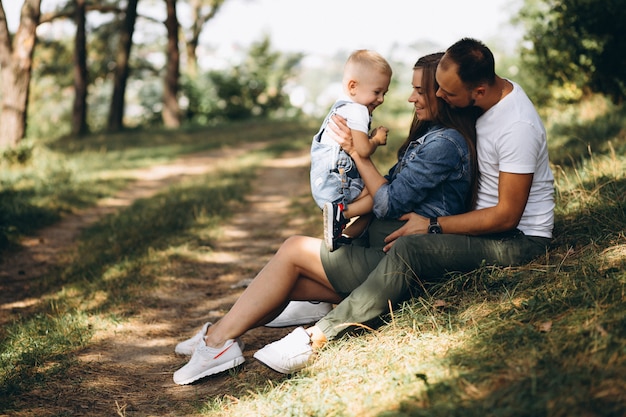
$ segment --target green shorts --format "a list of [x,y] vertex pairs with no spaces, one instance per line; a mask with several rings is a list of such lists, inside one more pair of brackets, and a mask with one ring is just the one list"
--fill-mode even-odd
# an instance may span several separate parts
[[328,251],[326,245],[322,244],[320,251],[322,264],[329,281],[337,293],[344,297],[349,294],[366,280],[369,274],[386,254],[382,250],[385,237],[403,225],[402,221],[374,219],[368,229],[367,237],[355,240],[352,244],[343,246],[332,252]]

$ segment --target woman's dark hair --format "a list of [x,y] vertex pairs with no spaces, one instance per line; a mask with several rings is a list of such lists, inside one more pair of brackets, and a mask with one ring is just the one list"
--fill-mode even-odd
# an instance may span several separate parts
[[476,203],[478,186],[478,168],[476,152],[476,133],[475,124],[481,110],[473,106],[465,108],[452,108],[443,100],[435,96],[439,86],[435,77],[437,65],[445,53],[441,52],[424,56],[418,59],[413,69],[422,69],[421,88],[425,96],[427,106],[433,116],[433,121],[420,121],[415,112],[408,137],[398,151],[398,158],[402,157],[409,144],[425,134],[430,127],[436,124],[457,130],[464,138],[468,146],[471,166],[471,186],[466,203],[467,210],[473,209]]

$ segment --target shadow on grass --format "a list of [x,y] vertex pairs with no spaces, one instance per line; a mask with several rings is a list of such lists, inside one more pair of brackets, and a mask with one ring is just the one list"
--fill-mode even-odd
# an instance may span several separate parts
[[67,368],[73,361],[74,354],[88,343],[92,332],[87,317],[94,314],[117,314],[120,310],[132,315],[134,299],[154,285],[154,277],[144,272],[146,265],[151,262],[149,254],[195,239],[192,229],[199,227],[213,228],[231,214],[233,203],[241,202],[250,188],[250,181],[254,175],[253,168],[240,171],[209,176],[173,188],[152,198],[138,201],[119,214],[108,216],[83,233],[78,250],[71,263],[42,278],[40,285],[27,296],[49,299],[49,303],[41,303],[25,318],[3,328],[0,349],[3,364],[0,370],[0,405],[3,410],[12,404],[15,397],[25,390],[29,390]]
[[108,133],[98,134],[78,140],[72,137],[66,137],[56,140],[48,145],[53,150],[69,155],[84,152],[105,152],[122,151],[132,153],[137,150],[158,157],[173,159],[182,154],[216,149],[225,146],[237,146],[238,144],[279,139],[301,138],[308,128],[308,121],[279,121],[255,119],[247,121],[241,121],[210,127],[194,127],[182,128],[174,131],[165,129],[151,129],[127,130],[117,133]]
[[17,188],[5,188],[0,191],[0,257],[4,251],[14,251],[19,249],[18,242],[21,237],[33,235],[36,231],[59,221],[63,213],[68,213],[74,210],[92,206],[103,196],[108,195],[128,182],[123,180],[114,180],[87,182],[72,182],[63,174],[57,175],[53,174],[48,176],[44,184],[31,183],[30,187],[21,186]]
[[588,122],[571,121],[555,125],[551,130],[550,135],[558,137],[562,137],[564,141],[559,147],[555,146],[550,149],[550,160],[554,165],[571,166],[590,158],[590,151],[595,155],[607,155],[612,151],[609,142],[613,138],[614,151],[618,154],[624,154],[626,150],[626,129],[623,124],[626,117],[626,107],[622,106],[613,111],[608,112]]
[[[613,244],[616,234],[625,229],[626,225],[626,179],[615,180],[608,178],[604,178],[597,181],[584,183],[582,188],[559,196],[561,211],[569,209],[569,213],[557,215],[555,219],[555,237],[553,246],[563,248],[567,246],[577,247],[584,245],[592,244],[602,251]],[[567,207],[569,199],[576,205],[573,209]],[[580,197],[583,192],[588,194],[587,198]]]
[[485,297],[500,298],[514,292],[518,299],[525,299],[507,309],[500,309],[481,321],[480,332],[461,348],[446,354],[446,363],[462,372],[453,379],[426,385],[426,402],[416,406],[409,398],[399,405],[400,411],[384,413],[380,416],[457,416],[461,417],[498,416],[622,416],[626,408],[626,399],[623,376],[626,371],[624,348],[626,344],[626,314],[622,306],[626,280],[625,272],[602,274],[588,268],[581,268],[576,272],[568,274],[517,272],[518,279],[526,281],[499,293],[489,292]]
[[446,355],[448,366],[461,371],[459,375],[443,381],[426,385],[426,401],[417,402],[409,398],[399,405],[399,411],[382,412],[379,416],[533,416],[622,416],[626,410],[626,393],[624,379],[626,372],[626,315],[623,298],[626,291],[626,260],[623,255],[608,263],[602,253],[612,248],[623,248],[625,244],[626,216],[625,209],[626,179],[596,184],[585,184],[585,188],[597,194],[589,203],[566,216],[557,216],[557,235],[553,249],[545,258],[519,268],[483,268],[470,274],[459,275],[434,290],[437,297],[448,301],[449,308],[445,316],[454,328],[465,328],[467,313],[478,302],[491,302],[492,312],[479,320],[477,332],[466,344]]
[[45,151],[37,152],[20,166],[13,166],[5,179],[0,177],[0,257],[3,251],[15,249],[21,237],[30,235],[37,230],[56,222],[63,213],[93,205],[98,199],[111,196],[128,183],[131,179],[100,178],[102,172],[122,172],[127,169],[133,169],[167,163],[185,154],[235,146],[246,143],[266,141],[271,143],[268,151],[276,154],[289,149],[299,149],[309,145],[306,122],[253,120],[207,128],[168,130],[130,130],[115,134],[99,134],[80,139],[67,137],[36,146],[45,147]]

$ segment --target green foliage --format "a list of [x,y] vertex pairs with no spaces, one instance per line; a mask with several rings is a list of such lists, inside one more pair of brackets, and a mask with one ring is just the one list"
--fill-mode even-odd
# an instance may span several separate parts
[[[58,38],[39,38],[35,52],[28,110],[27,137],[32,138],[59,137],[70,133],[71,129],[70,125],[72,104],[74,98],[73,37],[64,35]],[[161,121],[162,77],[159,71],[160,66],[151,59],[155,53],[163,51],[163,39],[158,30],[146,29],[141,42],[136,42],[133,46],[129,67],[130,71],[126,95],[127,125],[132,127],[139,126],[153,126]],[[120,19],[116,19],[112,13],[100,14],[98,25],[87,28],[88,80],[89,85],[88,108],[88,124],[91,131],[101,131],[105,128],[111,101],[113,72],[119,40]],[[107,2],[101,1],[99,5],[120,6],[115,2]],[[162,26],[158,21],[150,24]]]
[[9,165],[13,165],[17,164],[22,165],[26,164],[33,156],[33,148],[32,144],[22,141],[16,147],[12,148],[6,148],[2,153],[0,159],[2,163],[8,163]]
[[32,79],[30,84],[28,110],[27,133],[28,138],[63,135],[70,132],[70,123],[74,76],[73,71],[73,46],[69,40],[38,39],[38,43],[34,53]]
[[606,94],[617,103],[626,98],[626,74],[623,70],[626,65],[626,56],[621,51],[626,50],[626,37],[623,30],[623,23],[626,19],[626,0],[610,0],[601,2],[594,0],[552,0],[546,1],[526,0],[518,18],[527,28],[525,39],[530,43],[530,47],[522,49],[522,57],[533,77],[543,80],[538,84],[550,87],[540,98],[544,102],[553,96],[562,101],[576,101],[590,92]]
[[271,42],[267,37],[259,42],[252,45],[248,51],[248,55],[241,64],[237,65],[226,71],[212,71],[196,80],[188,79],[183,83],[183,90],[189,101],[187,109],[188,117],[192,122],[205,124],[209,121],[248,119],[252,117],[268,117],[288,110],[290,106],[288,96],[284,90],[285,84],[293,75],[294,70],[302,58],[301,54],[285,54],[271,50]]
[[33,77],[39,78],[49,76],[54,78],[60,87],[67,87],[73,85],[73,74],[72,70],[73,56],[73,46],[69,39],[63,40],[59,40],[45,38],[38,39],[38,43],[34,53],[33,62]]

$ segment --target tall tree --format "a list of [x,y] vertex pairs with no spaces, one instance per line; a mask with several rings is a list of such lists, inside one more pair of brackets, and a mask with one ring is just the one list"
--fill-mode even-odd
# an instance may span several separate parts
[[166,73],[164,79],[163,105],[162,116],[165,127],[175,128],[180,126],[181,118],[180,109],[178,98],[180,71],[180,56],[178,44],[179,23],[176,13],[176,0],[166,0],[167,14],[165,25],[167,29],[167,50],[166,55],[167,59],[166,64]]
[[86,0],[75,0],[74,20],[76,25],[75,45],[74,52],[74,84],[75,96],[73,105],[72,120],[72,133],[79,136],[85,135],[88,131],[87,118],[87,95],[88,77],[87,60],[86,37]]
[[14,147],[24,138],[26,130],[27,108],[30,82],[32,70],[32,59],[36,42],[36,29],[39,22],[41,0],[25,0],[21,10],[20,24],[13,38],[9,31],[2,1],[0,0],[0,59],[2,90],[2,107],[0,115],[0,147]]
[[534,70],[532,74],[544,78],[547,85],[575,87],[585,93],[594,92],[608,95],[616,102],[622,102],[626,96],[626,53],[626,33],[623,27],[626,16],[626,0],[606,0],[602,1],[586,0],[526,0],[518,18],[527,28],[525,39],[533,46],[522,51],[523,60]]
[[137,14],[137,8],[138,0],[128,0],[126,11],[120,33],[118,48],[116,56],[116,63],[114,71],[114,86],[107,126],[108,130],[113,131],[120,131],[123,127],[124,106],[125,102],[124,99],[126,87],[130,69],[129,64],[133,36]]
[[[87,41],[86,20],[87,12],[92,11],[97,11],[103,13],[123,13],[117,6],[106,4],[91,4],[86,0],[72,0],[72,1],[51,12],[42,14],[39,23],[51,23],[60,19],[71,18],[76,26],[76,32],[74,40],[73,63],[73,84],[75,93],[72,110],[71,123],[71,130],[74,135],[81,136],[89,132],[89,128],[87,123],[88,105],[87,101],[89,80],[89,73],[87,63]],[[59,70],[66,72],[64,68],[59,67]]]
[[192,78],[196,78],[198,73],[197,50],[201,33],[207,22],[215,16],[223,4],[225,0],[190,0],[189,5],[191,8],[191,27],[186,31],[185,42],[187,61],[187,74]]

